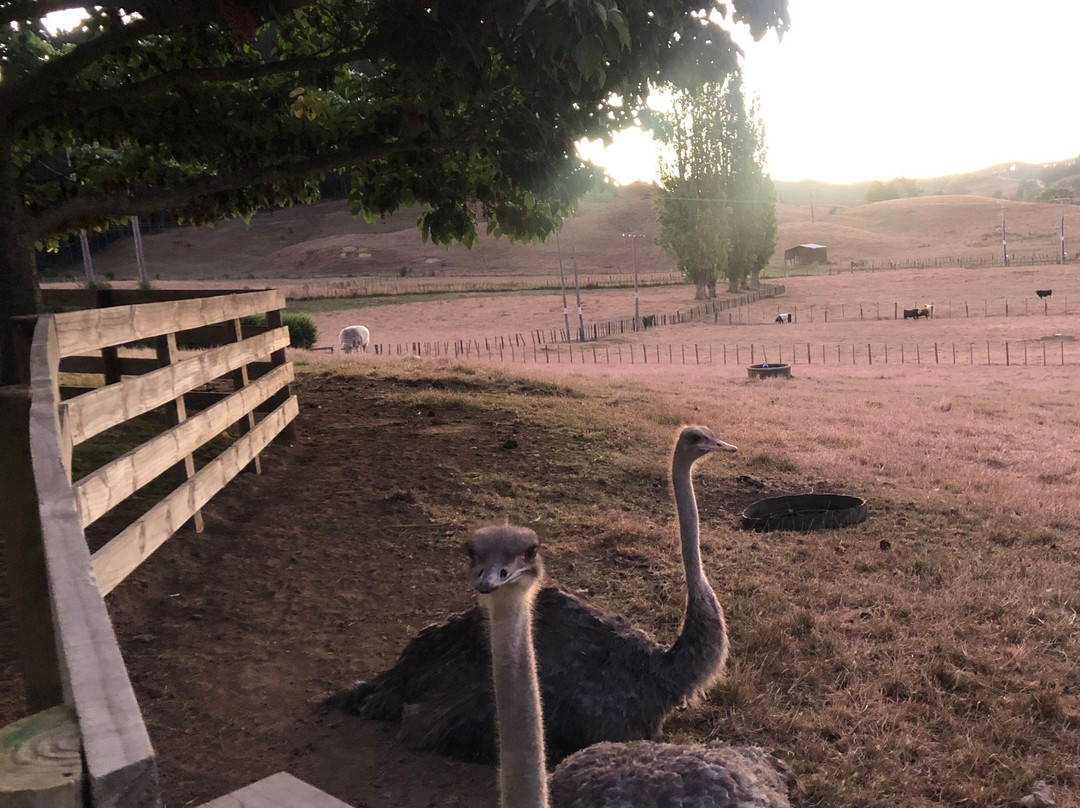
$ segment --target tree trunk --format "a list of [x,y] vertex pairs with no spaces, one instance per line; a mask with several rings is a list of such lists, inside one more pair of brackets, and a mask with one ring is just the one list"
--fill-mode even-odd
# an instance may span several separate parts
[[750,289],[761,289],[760,275],[761,269],[759,268],[751,271]]
[[739,289],[739,280],[737,276],[732,276],[728,278],[728,293],[738,293]]
[[10,158],[10,143],[0,143],[0,385],[18,381],[11,346],[11,331],[8,322],[12,316],[37,314],[43,308],[37,276],[34,241],[22,210],[22,205],[15,181],[15,170]]
[[696,293],[695,294],[695,300],[707,300],[707,293],[706,284],[701,282],[695,282]]

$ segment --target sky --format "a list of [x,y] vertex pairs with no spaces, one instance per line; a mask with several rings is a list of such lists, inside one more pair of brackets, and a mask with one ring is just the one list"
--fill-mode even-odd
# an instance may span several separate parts
[[[912,0],[904,3],[873,0],[789,0],[791,27],[780,43],[772,33],[757,44],[744,35],[746,84],[759,95],[766,135],[767,167],[775,180],[813,179],[841,183],[898,177],[927,178],[971,171],[1006,162],[1050,162],[1080,156],[1080,102],[1074,93],[1076,38],[1080,31],[1080,0]],[[655,148],[641,132],[620,136],[601,159],[594,148],[582,150],[620,182],[652,179],[657,159]]]

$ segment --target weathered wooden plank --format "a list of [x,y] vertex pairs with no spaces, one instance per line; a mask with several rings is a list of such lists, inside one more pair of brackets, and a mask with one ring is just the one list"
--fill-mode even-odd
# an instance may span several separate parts
[[201,806],[199,808],[351,808],[347,804],[331,796],[311,785],[285,772],[280,772]]
[[173,365],[99,389],[63,403],[61,408],[69,426],[72,443],[76,445],[111,427],[170,402],[179,396],[288,344],[289,336],[286,328],[281,328],[238,343],[199,353]]
[[30,448],[38,496],[37,501],[55,625],[65,701],[75,708],[94,808],[150,808],[161,804],[154,756],[103,599],[93,578],[91,561],[71,488],[69,459],[65,455],[56,380],[60,352],[54,317],[43,317],[38,320],[31,352]]
[[60,667],[57,656],[45,561],[38,510],[33,505],[38,498],[33,476],[29,437],[30,385],[13,385],[0,388],[0,524],[3,528],[9,606],[14,623],[17,655],[22,672],[25,697],[30,710],[35,712],[63,703]]
[[55,315],[59,338],[59,348],[61,357],[83,354],[103,348],[148,339],[172,332],[188,330],[215,323],[282,308],[284,304],[283,294],[278,289],[240,294],[232,294],[139,305],[121,306],[64,313]]
[[45,711],[37,713],[0,729],[0,808],[83,808],[83,769],[80,738],[71,708],[64,704]]
[[213,406],[186,420],[97,470],[75,484],[74,489],[83,527],[90,524],[116,505],[234,423],[294,379],[292,363],[276,369],[242,390],[219,401]]
[[95,576],[102,595],[107,594],[157,549],[191,517],[195,510],[201,508],[267,445],[298,413],[297,399],[293,396],[269,414],[250,431],[203,468],[190,480],[180,486],[92,555]]

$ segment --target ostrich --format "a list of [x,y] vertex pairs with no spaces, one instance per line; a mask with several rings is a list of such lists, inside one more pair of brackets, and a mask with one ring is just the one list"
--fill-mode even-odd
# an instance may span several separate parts
[[[737,448],[716,438],[707,427],[688,427],[680,433],[674,448],[671,473],[677,510],[687,591],[682,630],[674,645],[665,649],[617,615],[605,614],[555,586],[542,587],[536,596],[535,627],[540,685],[547,725],[547,755],[552,762],[599,741],[649,739],[659,732],[667,713],[703,692],[721,674],[728,648],[723,612],[704,574],[700,558],[698,512],[691,477],[693,463],[715,451],[735,452]],[[398,739],[411,747],[437,751],[467,760],[495,760],[494,705],[487,626],[483,609],[475,607],[440,625],[429,626],[412,639],[392,668],[326,700],[329,705],[366,718],[401,721]]]
[[601,743],[578,751],[559,765],[548,780],[544,762],[543,721],[538,677],[533,649],[533,611],[544,572],[536,534],[529,529],[509,525],[479,529],[469,541],[470,574],[489,619],[500,756],[499,779],[502,808],[646,808],[677,805],[686,808],[789,808],[788,791],[795,781],[787,766],[758,747],[736,747],[720,743],[681,745],[643,741],[624,743]]

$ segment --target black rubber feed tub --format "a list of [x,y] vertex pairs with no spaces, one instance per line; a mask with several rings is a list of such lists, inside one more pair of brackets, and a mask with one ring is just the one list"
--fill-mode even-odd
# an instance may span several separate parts
[[742,516],[742,528],[746,530],[764,531],[781,530],[807,531],[839,528],[860,523],[867,518],[866,500],[854,496],[826,493],[814,493],[773,497],[758,501],[744,510]]
[[790,365],[783,363],[765,363],[748,366],[748,377],[752,379],[769,378],[791,378],[791,372]]

